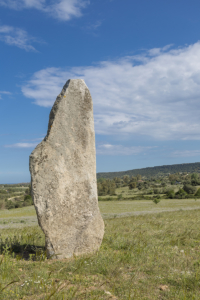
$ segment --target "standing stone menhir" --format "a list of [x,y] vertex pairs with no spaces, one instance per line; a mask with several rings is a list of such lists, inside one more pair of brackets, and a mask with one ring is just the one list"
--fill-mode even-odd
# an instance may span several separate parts
[[30,156],[30,167],[32,187],[32,195],[37,214],[39,224],[44,232],[46,240],[46,246],[48,257],[66,258],[87,253],[91,253],[99,249],[104,235],[104,223],[99,210],[97,194],[96,173],[95,136],[94,128],[92,99],[88,88],[83,80],[76,79],[74,80],[68,80],[61,93],[57,98],[50,113],[48,129],[47,135],[44,139],[35,149]]

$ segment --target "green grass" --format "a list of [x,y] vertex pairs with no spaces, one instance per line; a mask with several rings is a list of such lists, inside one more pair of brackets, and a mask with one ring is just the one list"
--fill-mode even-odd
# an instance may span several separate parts
[[[5,229],[1,231],[2,244],[7,237],[7,249],[0,259],[0,299],[4,300],[33,299],[58,299],[78,299],[114,299],[163,300],[168,299],[175,300],[189,300],[200,299],[200,210],[169,212],[155,214],[135,216],[134,217],[105,220],[105,233],[102,245],[98,253],[67,260],[46,260],[43,250],[44,244],[44,236],[39,226],[20,229]],[[21,250],[31,253],[32,257],[27,260],[21,258],[20,254]],[[15,252],[11,253],[9,248],[11,244]],[[37,255],[33,261],[34,251]]]
[[99,202],[99,206],[102,214],[118,214],[136,212],[142,212],[147,211],[152,212],[168,210],[186,209],[189,208],[200,208],[200,199],[195,201],[194,199],[185,199],[187,200],[179,199],[169,199],[165,200],[161,200],[159,204],[155,205],[152,201],[148,200],[120,201],[103,201]]
[[35,211],[34,206],[30,206],[26,207],[20,208],[8,210],[0,210],[0,219],[3,218],[10,218],[23,217],[36,216],[36,212]]
[[[171,210],[188,209],[200,209],[200,199],[195,200],[193,199],[169,199],[165,200],[161,200],[157,205],[152,201],[148,200],[128,201],[125,200],[121,201],[99,201],[99,207],[101,212],[105,218],[113,215],[117,216],[121,214],[126,214],[148,212],[159,212]],[[34,216],[36,218],[36,214],[34,206],[25,207],[16,209],[6,210],[0,210],[0,224],[6,220],[13,221],[18,219],[31,217],[30,220],[32,221]]]

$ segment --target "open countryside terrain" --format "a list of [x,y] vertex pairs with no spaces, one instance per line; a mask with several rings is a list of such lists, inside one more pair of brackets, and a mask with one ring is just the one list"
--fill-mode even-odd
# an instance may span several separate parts
[[47,260],[45,249],[45,237],[37,221],[35,210],[32,204],[31,193],[29,185],[21,187],[0,186],[0,300],[33,299],[44,300],[53,299],[57,300],[82,299],[124,299],[153,300],[178,299],[183,300],[200,299],[200,235],[199,231],[200,221],[200,180],[199,173],[189,173],[185,172],[147,178],[140,175],[117,177],[110,179],[98,178],[98,191],[99,205],[105,224],[105,234],[100,250],[92,255],[60,260]]
[[[200,209],[200,199],[196,200],[192,199],[181,200],[174,199],[162,200],[157,206],[151,201],[146,201],[142,200],[134,201],[103,201],[99,202],[99,207],[101,212],[104,219],[116,218],[120,218],[128,216],[141,215],[152,213],[153,214],[162,212],[186,210],[193,210]],[[28,207],[6,210],[0,210],[0,229],[7,228],[12,228],[29,226],[38,225],[35,209],[33,205]]]
[[[122,218],[112,218],[105,220],[105,233],[102,245],[98,253],[61,261],[46,259],[44,235],[39,226],[34,226],[18,228],[7,228],[1,230],[0,286],[0,299],[61,299],[158,299],[200,299],[200,235],[199,231],[200,221],[200,209],[189,211],[164,212],[153,214],[147,214]],[[20,213],[26,208],[16,209]]]

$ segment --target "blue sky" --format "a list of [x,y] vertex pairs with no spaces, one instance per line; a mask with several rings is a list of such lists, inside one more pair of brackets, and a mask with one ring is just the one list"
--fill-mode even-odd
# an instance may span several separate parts
[[195,0],[186,1],[132,0],[89,0],[0,0],[0,70],[1,74],[0,89],[0,183],[28,182],[30,178],[29,169],[29,155],[46,134],[49,114],[51,108],[62,87],[69,78],[83,78],[89,88],[93,98],[97,157],[97,172],[120,171],[159,165],[200,161],[200,20],[199,16],[200,2]]

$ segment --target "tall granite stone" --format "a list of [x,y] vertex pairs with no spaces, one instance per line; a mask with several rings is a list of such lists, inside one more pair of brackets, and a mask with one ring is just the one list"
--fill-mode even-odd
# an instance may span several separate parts
[[95,136],[94,128],[92,99],[88,88],[83,80],[77,79],[73,80],[68,80],[55,102],[50,113],[48,129],[47,134],[43,141],[34,149],[30,156],[30,166],[32,190],[33,199],[37,214],[39,224],[44,232],[46,240],[46,246],[48,257],[66,258],[87,253],[91,253],[99,249],[104,233],[104,223],[99,210],[97,194],[96,173]]

